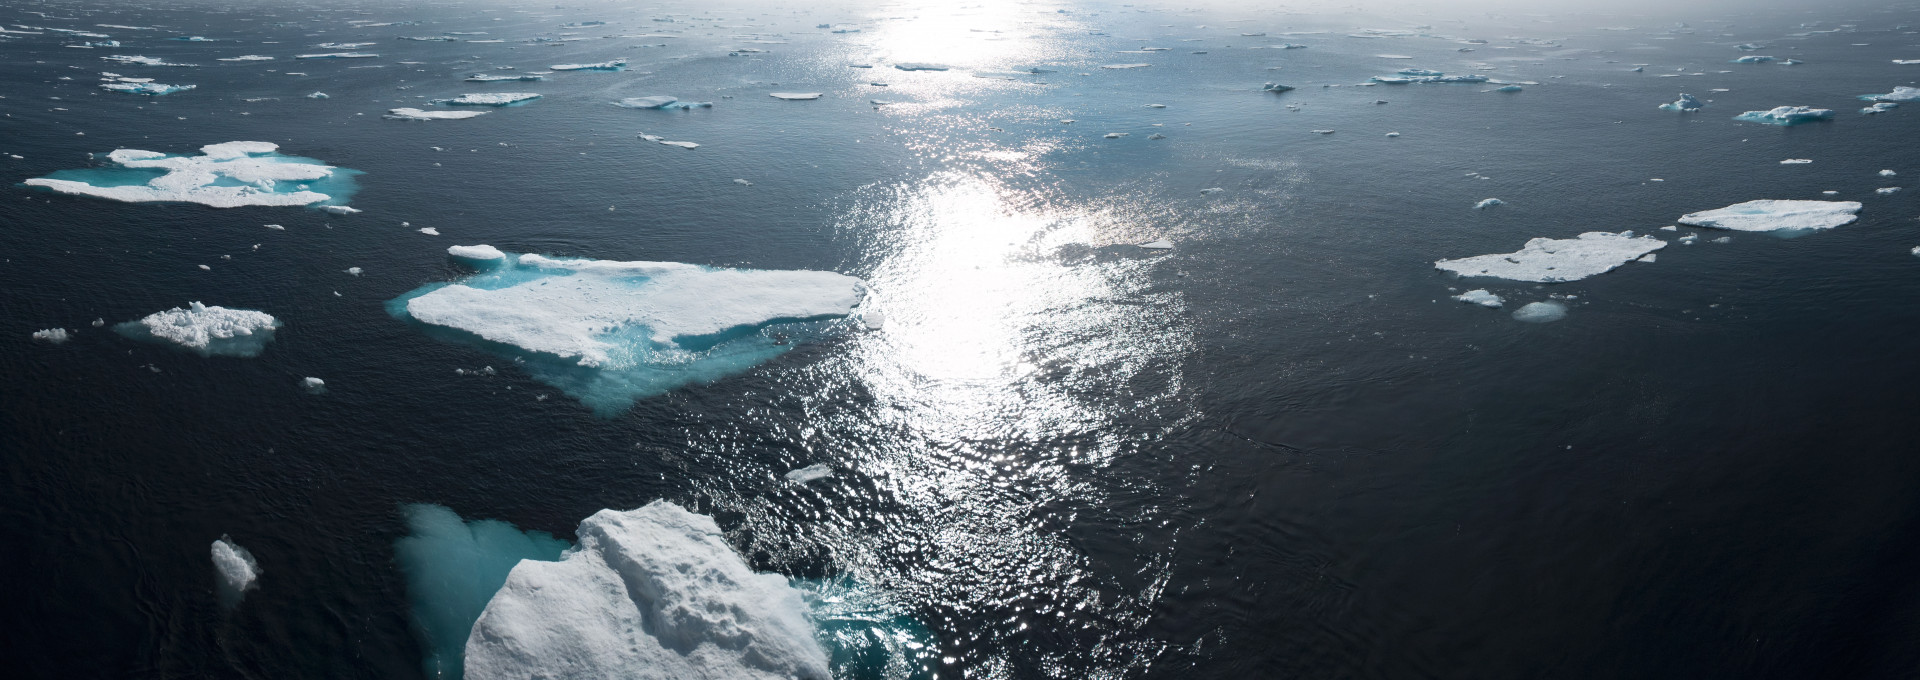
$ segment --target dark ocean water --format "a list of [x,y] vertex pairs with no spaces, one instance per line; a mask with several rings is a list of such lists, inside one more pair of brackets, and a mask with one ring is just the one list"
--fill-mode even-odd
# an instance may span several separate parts
[[[1920,103],[1867,117],[1856,97],[1920,81],[1919,16],[1910,2],[1669,15],[1287,12],[1275,8],[1097,4],[584,6],[2,3],[0,42],[0,429],[1,661],[15,677],[415,678],[422,662],[394,549],[408,504],[428,503],[568,539],[585,516],[666,499],[714,517],[751,566],[801,579],[854,578],[933,637],[939,677],[1912,677],[1920,667],[1920,256],[1920,194],[1919,177]],[[559,256],[842,272],[866,279],[883,331],[827,334],[733,377],[674,390],[606,419],[481,348],[431,337],[382,309],[409,290],[462,276],[444,248],[473,243]],[[177,153],[241,139],[359,171],[351,216],[306,209],[117,203],[30,189],[21,180],[104,164],[87,156],[125,147]],[[1554,285],[1450,278],[1433,260],[1516,250],[1528,239],[1622,230],[1703,238],[1602,276]],[[94,329],[191,302],[269,311],[286,324],[259,358],[206,358]],[[1799,238],[1661,226],[1687,213],[1760,198],[1818,199],[1862,201],[1859,222]],[[471,92],[543,94],[542,100],[463,121],[382,120],[385,110]],[[231,613],[218,607],[207,544],[225,533],[259,558],[260,585]],[[1512,94],[1488,84],[1357,86],[1409,66],[1533,83]],[[471,73],[618,59],[628,71],[554,73],[541,82],[463,83]],[[1834,121],[1783,128],[1733,122],[1739,112],[1804,104],[1837,110]],[[98,90],[101,70],[198,88],[155,98]],[[371,42],[378,59],[292,61],[321,42]],[[1507,312],[1550,295],[1568,298],[1564,321],[1519,324]],[[664,94],[715,105],[687,112],[618,109],[615,99]],[[123,47],[84,49],[46,26],[110,33]],[[1447,299],[1482,286],[1509,299],[1495,311]],[[781,475],[812,463],[832,467],[831,480],[795,486]],[[1694,115],[1656,110],[1682,91],[1712,101]],[[108,64],[108,54],[155,56],[193,69]],[[483,30],[499,44],[396,39]],[[1727,63],[1747,53],[1800,59],[1797,65]],[[32,331],[77,329],[67,344],[33,342]],[[641,132],[703,145],[690,151],[636,139]],[[897,71],[900,62],[943,62],[951,71]],[[818,101],[777,101],[774,91],[823,92]],[[300,390],[303,376],[325,378],[326,395]]]

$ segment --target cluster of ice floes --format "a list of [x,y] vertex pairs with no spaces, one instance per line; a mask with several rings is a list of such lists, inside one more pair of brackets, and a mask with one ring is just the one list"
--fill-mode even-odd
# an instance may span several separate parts
[[433,104],[472,106],[484,106],[501,107],[519,104],[541,98],[542,95],[534,93],[471,93],[448,99],[431,100]]
[[616,106],[639,109],[665,109],[688,110],[696,108],[710,108],[714,105],[710,102],[703,102],[681,101],[673,96],[652,96],[625,98],[615,102]]
[[249,551],[233,542],[227,535],[211,544],[211,558],[216,574],[216,586],[219,599],[224,606],[230,608],[238,604],[246,592],[254,587],[260,571],[257,561]]
[[1680,93],[1679,97],[1676,101],[1659,105],[1659,109],[1678,112],[1692,112],[1697,111],[1704,107],[1703,103],[1692,95],[1685,93]]
[[[152,151],[119,148],[106,156],[119,167],[55,172],[47,177],[28,179],[23,183],[59,192],[128,202],[187,202],[222,208],[245,206],[300,206],[345,199],[353,190],[351,176],[356,172],[329,166],[313,159],[279,155],[276,144],[265,142],[231,142],[202,146],[200,156],[178,156]],[[313,190],[322,180],[334,195]],[[165,173],[153,176],[155,170]]]
[[130,338],[171,344],[204,356],[252,357],[261,354],[282,323],[266,312],[206,305],[193,301],[188,308],[176,308],[152,314],[138,320],[115,325],[114,330]]
[[1766,111],[1749,111],[1735,116],[1735,120],[1783,126],[1788,126],[1827,120],[1835,116],[1831,109],[1820,109],[1803,106],[1782,106]]
[[480,272],[458,282],[425,286],[389,303],[390,312],[435,328],[459,331],[452,339],[479,339],[486,347],[523,360],[530,373],[608,415],[627,408],[635,399],[741,372],[777,355],[791,344],[787,333],[801,334],[813,327],[802,322],[848,316],[866,294],[861,279],[830,272],[726,269],[667,262],[625,262],[508,254],[486,246],[455,246],[448,254]]
[[602,510],[579,524],[579,543],[555,561],[521,560],[475,622],[465,648],[465,674],[470,680],[515,679],[532,677],[826,680],[832,677],[827,654],[818,641],[805,599],[782,575],[753,572],[731,548],[713,520],[660,500],[633,511]]
[[420,109],[404,107],[392,109],[382,117],[389,119],[398,120],[421,121],[467,119],[486,114],[486,111],[475,111],[471,110],[459,111],[428,111]]
[[1806,231],[1835,228],[1855,221],[1862,204],[1848,201],[1784,200],[1754,200],[1718,209],[1687,214],[1677,220],[1682,224],[1719,229],[1754,232],[1773,231]]
[[1464,276],[1483,276],[1542,283],[1575,281],[1607,272],[1666,246],[1666,242],[1649,236],[1634,236],[1632,231],[1618,232],[1586,232],[1573,239],[1534,238],[1526,243],[1521,251],[1437,261],[1435,267]]

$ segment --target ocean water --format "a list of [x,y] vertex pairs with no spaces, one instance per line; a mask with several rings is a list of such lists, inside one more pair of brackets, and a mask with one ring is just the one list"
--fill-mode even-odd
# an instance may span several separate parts
[[[746,563],[813,592],[857,592],[815,612],[826,638],[869,624],[929,643],[917,669],[886,644],[832,655],[844,677],[1039,678],[1202,677],[1909,677],[1920,664],[1920,359],[1920,186],[1920,103],[1863,116],[1858,97],[1920,82],[1920,26],[1913,3],[1374,7],[1062,2],[772,4],[67,2],[0,2],[0,423],[1,661],[18,677],[422,678],[426,655],[397,548],[419,503],[567,541],[583,517],[665,499],[714,518]],[[600,413],[483,345],[440,338],[386,312],[390,300],[469,275],[445,248],[480,244],[548,256],[833,271],[863,278],[880,330],[812,332],[759,364]],[[203,145],[245,140],[356,172],[349,216],[307,208],[118,203],[23,186],[29,177],[104,176],[105,153],[122,147],[190,156]],[[1557,285],[1451,277],[1434,261],[1519,250],[1529,239],[1625,229],[1669,241],[1656,260]],[[192,302],[270,312],[284,324],[258,358],[209,357],[118,337],[109,326]],[[1859,200],[1858,222],[1794,237],[1674,226],[1681,215],[1756,199]],[[386,121],[386,110],[484,91],[543,95],[469,120]],[[225,534],[256,556],[261,574],[238,607],[222,609],[207,546]],[[1733,118],[1787,104],[1835,109],[1833,120],[1781,128]],[[197,88],[147,98],[100,90],[101,71]],[[554,72],[535,82],[464,83],[474,73],[517,74],[620,58],[626,70]],[[1407,68],[1490,76],[1488,83],[1366,85]],[[613,102],[659,94],[714,107],[636,111]],[[1510,312],[1546,300],[1567,307],[1560,321],[1523,324]],[[1481,287],[1507,300],[1496,310],[1449,299]],[[161,68],[102,61],[118,53],[198,66]],[[1685,91],[1708,103],[1693,114],[1658,110]],[[834,476],[798,485],[783,475],[818,463]],[[30,335],[56,326],[75,333],[60,345]],[[293,60],[343,50],[378,58]],[[1749,54],[1805,63],[1731,63]]]

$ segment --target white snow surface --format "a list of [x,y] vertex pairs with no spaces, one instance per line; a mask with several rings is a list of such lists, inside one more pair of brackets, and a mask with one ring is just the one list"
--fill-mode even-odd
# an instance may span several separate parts
[[1782,200],[1753,200],[1714,210],[1691,213],[1678,218],[1680,223],[1695,226],[1750,232],[1796,229],[1827,229],[1855,222],[1862,203],[1848,201]]
[[490,291],[459,284],[449,285],[407,301],[406,312],[420,322],[465,330],[492,341],[572,359],[584,366],[614,366],[617,345],[601,336],[623,328],[642,328],[652,342],[673,348],[676,338],[709,335],[784,319],[801,319],[848,315],[866,294],[861,279],[828,271],[717,269],[682,263],[551,258],[527,253],[518,257],[518,265],[561,273]]
[[[331,176],[335,167],[297,162],[285,157],[258,155],[273,153],[278,147],[274,143],[237,141],[203,146],[201,156],[170,157],[160,152],[119,148],[108,155],[109,160],[125,168],[154,168],[167,170],[167,174],[140,185],[102,187],[79,181],[39,178],[25,179],[26,185],[44,187],[58,192],[128,202],[189,202],[220,208],[247,206],[294,206],[314,204],[331,199],[327,194],[305,190],[277,193],[272,190],[278,181],[313,181]],[[247,186],[212,186],[222,178],[237,180]]]
[[1651,252],[1666,247],[1666,242],[1650,236],[1634,236],[1630,230],[1618,233],[1602,232],[1586,232],[1572,239],[1533,238],[1518,252],[1436,261],[1436,268],[1465,276],[1488,276],[1513,280],[1546,283],[1575,281],[1604,273]]
[[632,511],[603,510],[584,520],[578,528],[579,543],[556,562],[521,560],[474,624],[464,649],[465,676],[471,680],[518,680],[531,677],[614,678],[673,680],[826,680],[831,677],[827,656],[818,643],[805,601],[783,576],[753,572],[731,548],[713,520],[661,500]]
[[188,308],[177,308],[155,313],[134,322],[141,325],[155,338],[166,340],[193,350],[206,351],[214,341],[252,335],[256,333],[271,333],[279,324],[278,320],[264,312],[205,305],[198,301],[190,303]]

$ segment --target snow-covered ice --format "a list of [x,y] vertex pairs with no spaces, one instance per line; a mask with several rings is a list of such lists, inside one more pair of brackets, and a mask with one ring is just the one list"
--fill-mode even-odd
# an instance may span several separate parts
[[1532,302],[1513,312],[1512,318],[1519,321],[1531,323],[1546,323],[1561,320],[1567,316],[1567,306],[1558,302],[1548,301],[1546,302]]
[[473,74],[466,78],[466,82],[506,82],[510,81],[529,82],[544,80],[544,76],[527,74],[517,75]]
[[906,71],[947,71],[950,67],[939,64],[927,63],[907,62],[895,64],[895,69]]
[[394,120],[421,121],[467,119],[486,114],[486,111],[430,111],[414,108],[403,108],[390,109],[383,117]]
[[1814,161],[1810,159],[1795,159],[1791,158],[1780,161],[1780,164],[1785,165],[1810,164]]
[[422,639],[426,654],[423,663],[428,679],[459,677],[462,660],[473,625],[515,565],[524,560],[557,560],[569,544],[541,531],[522,532],[510,524],[496,520],[464,521],[448,508],[435,505],[409,505],[401,508],[410,533],[395,542],[395,558],[405,578],[413,628]]
[[315,59],[353,59],[378,58],[379,54],[344,52],[337,52],[333,53],[322,53],[297,55],[293,58],[306,60]]
[[1476,289],[1454,296],[1453,299],[1463,302],[1490,308],[1497,308],[1503,305],[1504,299],[1484,289]]
[[1883,195],[1891,195],[1900,191],[1901,187],[1884,187],[1876,189],[1876,194]]
[[1866,101],[1895,103],[1920,101],[1920,87],[1902,86],[1896,86],[1891,93],[1883,94],[1862,95],[1858,98]]
[[1650,236],[1634,236],[1630,230],[1618,233],[1602,232],[1586,232],[1572,239],[1533,238],[1518,252],[1486,255],[1435,262],[1436,268],[1465,276],[1486,276],[1522,281],[1549,283],[1574,281],[1604,273],[1667,245],[1664,241]]
[[1695,226],[1741,231],[1811,230],[1832,228],[1854,222],[1862,206],[1859,202],[1843,201],[1788,200],[1753,200],[1718,209],[1687,214],[1678,219],[1680,223]]
[[316,377],[304,377],[300,383],[301,387],[306,391],[312,394],[320,394],[326,392],[325,381]]
[[132,65],[159,66],[168,67],[192,67],[196,64],[170,63],[158,58],[133,55],[113,55],[100,58],[104,60],[117,63]]
[[[187,202],[222,208],[245,206],[295,206],[345,200],[354,190],[351,176],[358,172],[336,168],[312,159],[278,155],[276,144],[265,142],[231,142],[202,146],[200,156],[176,156],[154,151],[119,149],[106,155],[118,168],[59,171],[45,177],[25,180],[25,184],[64,193],[128,202]],[[162,176],[151,177],[152,170],[165,170]],[[152,177],[144,183],[129,183],[134,179]]]
[[217,61],[233,62],[260,61],[274,60],[274,57],[262,55],[242,55],[237,57],[221,58],[217,59]]
[[229,608],[237,605],[244,596],[245,592],[255,587],[260,571],[257,561],[249,551],[233,542],[229,536],[223,536],[211,544],[211,558],[216,574],[217,593],[222,604]]
[[1783,126],[1788,126],[1831,119],[1835,113],[1829,109],[1819,109],[1803,106],[1782,106],[1766,111],[1748,111],[1734,117],[1734,120]]
[[505,254],[497,248],[483,244],[471,246],[457,245],[447,248],[449,256],[458,260],[463,260],[477,263],[498,264],[504,261]]
[[258,311],[206,305],[193,301],[187,308],[176,308],[152,314],[138,320],[114,325],[114,331],[130,338],[168,343],[204,356],[252,357],[261,354],[282,323],[269,314]]

